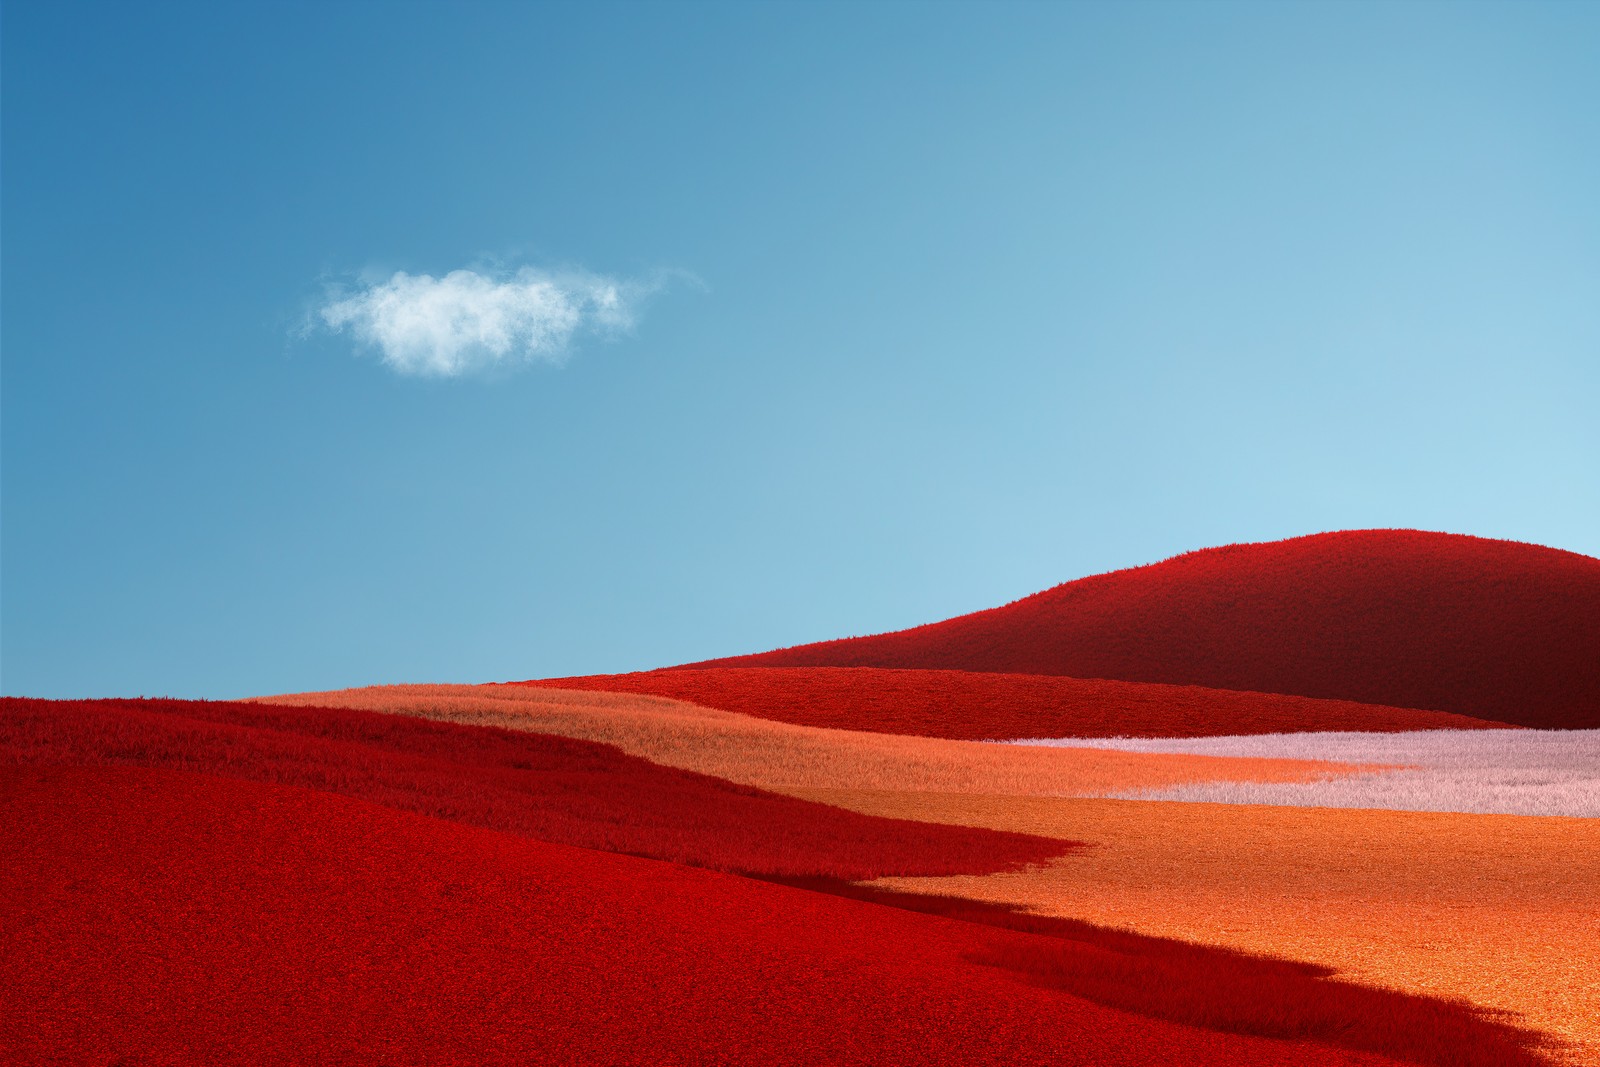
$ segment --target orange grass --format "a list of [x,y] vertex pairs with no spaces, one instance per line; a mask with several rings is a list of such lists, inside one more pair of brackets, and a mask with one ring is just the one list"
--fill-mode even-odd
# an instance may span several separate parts
[[1154,935],[1329,965],[1349,980],[1428,995],[1461,997],[1481,1006],[1522,1013],[1524,1024],[1573,1043],[1571,1063],[1600,1063],[1600,911],[1594,887],[1600,884],[1600,821],[1569,818],[1100,800],[816,790],[798,794],[865,813],[1010,830],[1090,842],[1070,859],[1023,872],[976,878],[895,878],[874,885],[1022,906],[1039,912]]
[[382,687],[266,698],[273,702],[362,708],[550,733],[609,743],[653,761],[871,814],[1013,830],[1093,843],[1070,859],[1028,872],[981,877],[886,879],[875,885],[1029,907],[1041,913],[1331,966],[1347,979],[1524,1013],[1526,1024],[1578,1044],[1579,1056],[1599,1052],[1600,932],[1590,886],[1600,883],[1600,830],[1592,820],[1068,799],[1162,782],[1217,780],[1298,781],[1359,768],[1317,761],[1179,756],[1083,749],[1040,749],[795,726],[655,697],[493,685]]
[[824,788],[851,788],[1041,796],[1078,796],[1205,781],[1305,781],[1367,769],[1359,765],[1317,761],[1138,753],[1094,749],[1021,747],[800,726],[649,696],[550,689],[520,685],[421,685],[376,687],[260,698],[272,703],[373,710],[558,735],[606,743],[655,762],[777,792]]

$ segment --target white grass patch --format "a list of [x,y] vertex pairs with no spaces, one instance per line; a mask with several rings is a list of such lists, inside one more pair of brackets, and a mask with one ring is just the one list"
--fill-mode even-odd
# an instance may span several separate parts
[[1315,732],[1193,738],[1102,738],[1020,739],[1011,744],[1108,749],[1135,752],[1302,759],[1392,765],[1395,769],[1296,783],[1209,782],[1106,794],[1117,798],[1227,803],[1600,818],[1600,730],[1504,730],[1441,730],[1398,732]]

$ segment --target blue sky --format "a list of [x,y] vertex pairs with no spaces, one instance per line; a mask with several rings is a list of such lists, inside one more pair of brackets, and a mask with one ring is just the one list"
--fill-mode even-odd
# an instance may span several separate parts
[[1002,603],[1061,581],[1219,543],[1384,525],[1525,539],[1600,556],[1600,4],[936,5],[6,4],[3,31],[2,689],[9,694],[227,696],[395,681],[479,681],[633,669],[910,625]]

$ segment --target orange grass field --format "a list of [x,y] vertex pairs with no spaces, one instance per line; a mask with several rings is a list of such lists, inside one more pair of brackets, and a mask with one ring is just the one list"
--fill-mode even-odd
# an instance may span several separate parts
[[1600,1064],[1600,824],[1591,819],[1117,800],[1034,798],[813,789],[796,794],[864,813],[1018,831],[1085,842],[1090,846],[1041,868],[983,877],[885,879],[875,884],[904,891],[966,897],[1156,935],[1328,965],[1350,980],[1416,993],[1464,998],[1480,1006],[1522,1013],[1522,1023],[1573,1043],[1571,1063]]
[[1152,754],[1078,748],[1031,748],[797,726],[656,697],[511,685],[379,687],[263,698],[274,703],[356,708],[513,728],[603,742],[656,762],[874,815],[1016,831],[1083,842],[1090,846],[1040,868],[985,876],[883,879],[879,887],[1013,905],[1044,914],[1333,967],[1351,980],[1518,1013],[1522,1022],[1568,1043],[1572,1063],[1600,1062],[1600,920],[1592,888],[1600,883],[1600,827],[1593,820],[1093,799],[1108,792],[1193,781],[1303,781],[1367,768],[1319,761]]
[[538,688],[524,685],[417,685],[376,687],[264,697],[264,702],[395,712],[445,720],[546,733],[606,743],[659,764],[702,773],[776,792],[849,787],[904,791],[1026,796],[1094,796],[1129,789],[1208,781],[1301,781],[1371,769],[1366,765],[1300,760],[1133,753],[1099,749],[1022,747],[801,726],[650,696]]

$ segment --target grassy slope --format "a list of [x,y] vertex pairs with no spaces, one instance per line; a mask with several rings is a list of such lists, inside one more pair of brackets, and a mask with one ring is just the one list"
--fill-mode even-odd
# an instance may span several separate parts
[[1157,682],[1350,700],[1373,704],[1444,711],[1518,725],[1546,728],[1600,728],[1600,560],[1538,546],[1418,531],[1354,531],[1197,551],[1158,564],[1080,579],[999,608],[895,633],[833,641],[687,666],[936,668]]
[[[1299,966],[1250,961],[1128,937],[1088,945],[1060,931],[1029,933],[923,915],[663,863],[553,845],[364,803],[335,794],[170,770],[54,767],[0,770],[0,845],[12,861],[0,868],[0,945],[10,970],[29,979],[0,984],[0,1053],[15,1064],[52,1060],[279,1064],[319,1062],[918,1064],[1304,1064],[1378,1067],[1385,1059],[1304,1042],[1291,1045],[1202,1027],[1318,1033],[1349,1048],[1390,1047],[1418,1064],[1508,1067],[1536,1062],[1513,1032],[1446,1005],[1328,983]],[[1190,1020],[1190,1027],[1113,1010],[1062,990],[1133,1000]]]
[[264,782],[309,786],[406,810],[544,840],[764,875],[859,879],[891,874],[977,873],[1042,862],[1069,849],[1059,841],[912,821],[877,819],[651,763],[594,742],[355,710],[162,700],[65,702],[11,699],[0,702],[0,764],[133,765],[184,769]]
[[1113,752],[1084,748],[1034,748],[799,726],[651,696],[540,688],[523,685],[373,687],[262,698],[269,703],[378,710],[602,741],[649,760],[779,792],[846,785],[864,788],[1022,795],[1101,795],[1108,792],[1214,780],[1295,781],[1358,771],[1360,766],[1317,761],[1247,759]]
[[815,791],[810,796],[872,814],[933,819],[1084,841],[1093,846],[1049,867],[989,876],[888,880],[895,888],[996,902],[1146,933],[1325,964],[1354,980],[1417,992],[1464,997],[1484,1006],[1520,1013],[1529,1025],[1583,1043],[1573,1064],[1600,1064],[1600,952],[1593,887],[1600,883],[1600,820],[1134,801]]
[[524,683],[537,686],[652,694],[770,719],[812,726],[969,740],[1032,738],[1179,737],[1314,730],[1373,731],[1492,728],[1499,724],[1448,713],[1292,696],[1151,683],[968,671],[822,667],[679,668],[609,676],[589,676]]

